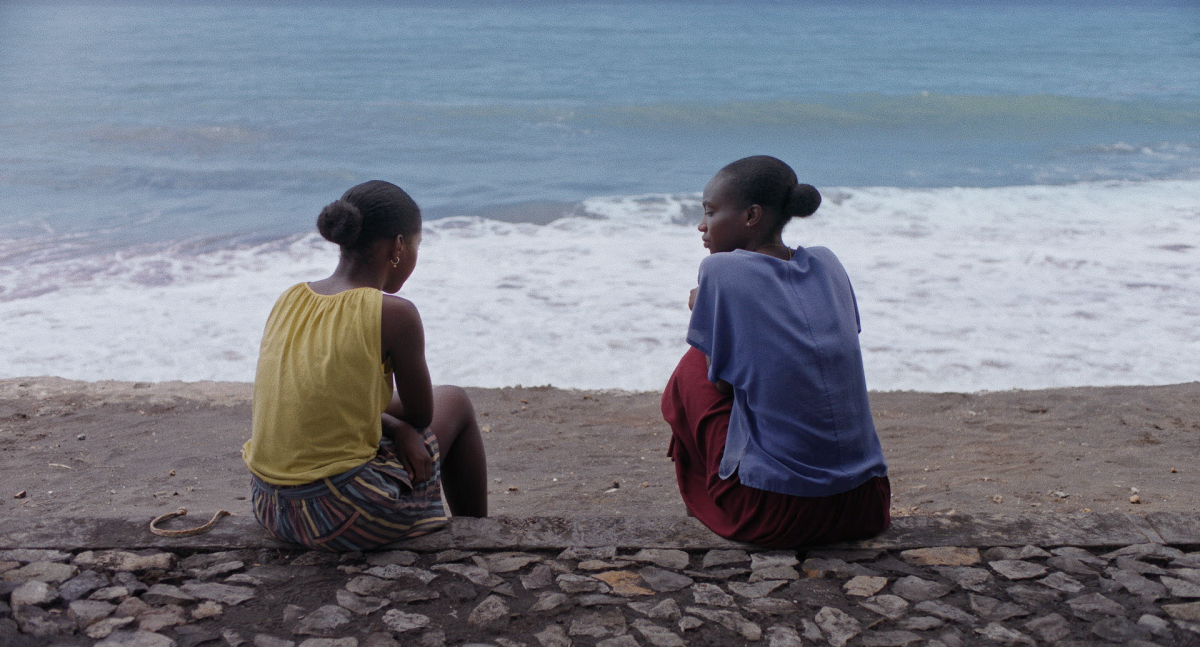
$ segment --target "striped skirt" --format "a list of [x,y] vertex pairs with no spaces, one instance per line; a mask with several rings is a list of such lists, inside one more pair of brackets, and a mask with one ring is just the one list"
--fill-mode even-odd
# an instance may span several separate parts
[[442,501],[440,478],[441,458],[436,438],[430,430],[424,430],[424,443],[433,456],[432,476],[426,482],[413,486],[408,473],[398,459],[389,440],[383,438],[375,458],[360,466],[344,473],[307,484],[292,486],[274,486],[252,475],[252,502],[257,520],[275,539],[301,544],[312,549],[343,551],[369,550],[392,542],[429,533],[444,527],[447,521]]

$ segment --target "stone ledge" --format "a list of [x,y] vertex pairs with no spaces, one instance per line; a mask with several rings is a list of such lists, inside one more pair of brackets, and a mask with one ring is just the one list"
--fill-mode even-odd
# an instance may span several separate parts
[[[1043,546],[1115,547],[1144,543],[1164,543],[1172,545],[1200,545],[1200,514],[1174,513],[1153,513],[1143,516],[1114,513],[1108,514],[1036,515],[970,515],[901,517],[883,534],[872,539],[836,544],[838,548],[903,549],[936,546],[973,546],[977,547],[1034,545]],[[497,517],[485,519],[455,518],[446,530],[393,545],[411,550],[433,551],[451,548],[483,550],[531,550],[586,546],[650,547],[695,550],[746,547],[717,537],[694,519],[678,517],[537,517],[527,518]],[[0,549],[25,548],[79,549],[136,548],[219,550],[238,548],[286,548],[295,547],[269,538],[254,520],[245,516],[222,519],[212,531],[194,536],[167,539],[148,532],[148,519],[108,518],[46,518],[34,520],[5,520],[0,526]]]

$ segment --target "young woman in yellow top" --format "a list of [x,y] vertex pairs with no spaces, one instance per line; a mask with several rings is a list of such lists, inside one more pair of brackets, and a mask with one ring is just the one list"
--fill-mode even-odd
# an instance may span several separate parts
[[322,211],[316,224],[321,235],[341,247],[339,265],[327,279],[292,286],[277,300],[265,328],[255,380],[252,438],[243,447],[243,458],[252,473],[252,497],[256,517],[273,537],[315,548],[338,551],[363,550],[437,530],[446,524],[442,491],[453,515],[482,517],[487,515],[485,452],[472,405],[462,388],[447,386],[432,387],[424,353],[424,331],[415,305],[395,295],[414,270],[421,234],[421,213],[415,202],[400,188],[385,181],[370,181],[352,188]]

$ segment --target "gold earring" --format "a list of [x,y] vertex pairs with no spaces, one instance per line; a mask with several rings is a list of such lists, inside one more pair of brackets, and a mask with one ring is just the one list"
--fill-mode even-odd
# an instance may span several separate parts
[[399,267],[398,266],[400,262],[400,258],[398,255],[397,257],[390,261],[393,268]]

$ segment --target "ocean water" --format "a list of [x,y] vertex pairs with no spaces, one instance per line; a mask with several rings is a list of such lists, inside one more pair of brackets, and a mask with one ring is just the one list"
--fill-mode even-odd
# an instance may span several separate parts
[[380,177],[407,188],[428,218],[419,267],[402,292],[423,312],[434,381],[481,386],[550,384],[578,388],[660,389],[685,346],[686,298],[704,251],[695,228],[699,190],[720,165],[759,152],[782,157],[827,198],[819,213],[785,231],[788,244],[830,246],[846,264],[859,297],[868,383],[873,389],[973,390],[1085,385],[1172,383],[1200,379],[1200,6],[1192,2],[896,2],[660,2],[645,2],[86,3],[0,4],[0,377],[47,374],[87,380],[252,380],[261,328],[275,296],[292,283],[328,276],[337,252],[311,232],[317,211],[354,183]]

